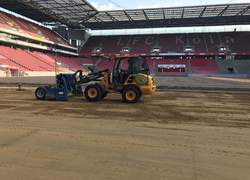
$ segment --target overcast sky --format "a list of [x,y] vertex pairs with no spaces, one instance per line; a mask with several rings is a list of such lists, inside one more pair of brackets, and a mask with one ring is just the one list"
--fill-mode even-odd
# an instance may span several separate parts
[[127,9],[146,8],[150,8],[178,6],[192,6],[197,5],[214,4],[233,3],[250,3],[250,0],[89,0],[89,2],[95,6],[98,10],[106,10],[123,9]]

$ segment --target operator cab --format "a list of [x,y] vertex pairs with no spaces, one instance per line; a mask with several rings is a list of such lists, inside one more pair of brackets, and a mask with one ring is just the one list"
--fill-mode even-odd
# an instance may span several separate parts
[[137,74],[142,74],[149,75],[150,73],[148,65],[145,59],[141,57],[136,57],[124,58],[125,57],[121,58],[116,61],[115,61],[113,69],[112,76],[113,83],[118,84],[124,84],[130,75]]

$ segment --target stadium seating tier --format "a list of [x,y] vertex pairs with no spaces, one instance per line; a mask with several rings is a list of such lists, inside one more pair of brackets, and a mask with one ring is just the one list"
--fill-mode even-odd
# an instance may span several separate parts
[[[151,53],[158,49],[160,53],[192,53],[208,55],[210,54],[231,53],[250,53],[250,46],[248,46],[250,39],[250,32],[221,32],[219,33],[197,33],[175,34],[146,35],[125,35],[117,36],[119,35],[111,36],[92,36],[82,48],[81,50],[81,54],[93,54],[97,53],[104,54],[108,54],[127,53],[136,54]],[[124,48],[126,48],[126,52],[123,52]],[[99,49],[99,52],[96,52],[96,49]]]
[[26,36],[25,35],[33,38],[37,40],[44,41],[42,40],[50,41],[54,43],[59,44],[69,45],[68,42],[67,42],[57,34],[51,30],[47,28],[23,19],[10,14],[8,14],[4,12],[0,12],[0,28],[10,33],[10,35],[13,31],[22,35],[22,36]]

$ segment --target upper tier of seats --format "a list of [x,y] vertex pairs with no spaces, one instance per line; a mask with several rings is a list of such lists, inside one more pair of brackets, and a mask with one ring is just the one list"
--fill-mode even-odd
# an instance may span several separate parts
[[55,43],[60,44],[68,45],[68,43],[62,38],[51,30],[42,26],[39,25],[23,19],[17,17],[0,11],[0,29],[2,30],[9,31],[10,33],[14,32],[31,37],[34,39],[38,40],[42,40],[51,41]]
[[224,32],[222,33],[208,33],[174,34],[145,35],[144,35],[102,36],[92,36],[83,47],[81,50],[81,54],[94,54],[99,53],[106,54],[129,53],[138,54],[151,53],[158,50],[162,53],[185,53],[185,52],[208,55],[210,54],[229,53],[246,53],[250,54],[250,48],[249,44],[250,40],[250,32]]

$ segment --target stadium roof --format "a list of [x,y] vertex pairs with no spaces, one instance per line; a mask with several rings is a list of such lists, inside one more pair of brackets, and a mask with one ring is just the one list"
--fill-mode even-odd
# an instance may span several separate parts
[[140,28],[150,28],[167,27],[190,26],[200,26],[219,25],[223,25],[250,24],[250,3],[243,3],[239,4],[225,4],[213,5],[195,6],[177,7],[163,8],[141,9],[122,10],[106,11],[101,11],[95,16],[91,18],[85,22],[83,22],[83,26],[92,29],[117,29]]
[[85,0],[0,0],[0,7],[4,8],[17,13],[26,17],[30,18],[39,22],[60,22],[67,25],[72,26],[79,26],[79,22],[84,21],[97,14],[97,10]]
[[40,22],[60,22],[71,27],[82,27],[89,28],[94,30],[113,29],[145,28],[176,27],[199,26],[230,25],[239,25],[250,24],[250,3],[227,4],[211,5],[178,7],[138,9],[123,10],[103,11],[98,11],[86,0],[0,0],[0,7],[4,8]]

